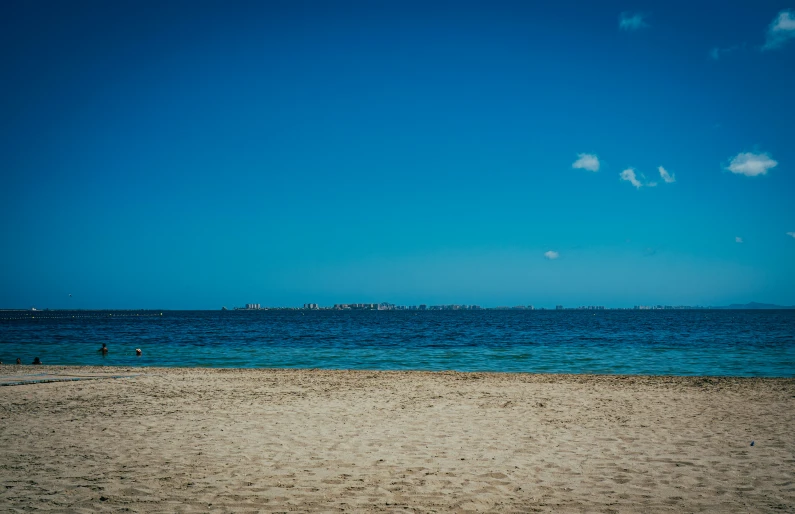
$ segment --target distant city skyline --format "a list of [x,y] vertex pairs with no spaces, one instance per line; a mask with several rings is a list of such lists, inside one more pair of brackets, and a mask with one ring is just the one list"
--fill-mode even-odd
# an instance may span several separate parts
[[345,298],[372,303],[386,298],[398,304],[537,305],[725,305],[753,300],[795,305],[795,101],[795,3],[764,0],[751,3],[569,2],[284,2],[85,2],[6,2],[0,20],[0,43],[5,48],[0,99],[0,216],[4,221],[0,246],[0,307],[215,309],[247,299],[266,305],[334,304]]
[[[322,305],[315,303],[305,303],[301,306],[283,305],[264,305],[256,303],[248,303],[243,306],[236,306],[229,308],[222,306],[221,311],[260,311],[277,310],[348,311],[471,311],[494,310],[519,310],[540,311],[553,310],[557,311],[572,310],[605,311],[610,310],[686,310],[723,309],[795,309],[795,305],[784,305],[750,302],[743,304],[719,305],[635,305],[631,307],[623,307],[604,305],[582,305],[572,306],[559,304],[554,306],[518,305],[506,305],[484,306],[472,304],[448,304],[438,305],[428,304],[402,305],[383,302],[379,303],[339,303],[331,305]],[[161,309],[141,308],[120,309],[102,308],[78,309],[38,308],[34,306],[30,308],[0,308],[0,312],[30,312],[34,313],[64,311],[116,311],[125,312],[148,311],[156,312],[162,310],[187,311],[191,310],[204,311],[214,311],[219,309]]]
[[[684,310],[738,308],[779,308],[790,309],[795,307],[786,305],[768,304],[756,302],[750,302],[742,304],[722,305],[666,305],[662,304],[640,305],[634,305],[630,307],[622,307],[602,305],[572,305],[538,306],[532,304],[522,305],[507,305],[485,306],[473,304],[444,304],[440,305],[426,304],[403,305],[386,302],[378,303],[336,303],[332,305],[323,305],[315,303],[305,303],[301,306],[264,306],[260,304],[247,304],[243,307],[235,307],[234,310],[257,310],[280,309],[309,310],[406,310],[416,311],[437,310]],[[224,305],[223,309],[227,310]]]

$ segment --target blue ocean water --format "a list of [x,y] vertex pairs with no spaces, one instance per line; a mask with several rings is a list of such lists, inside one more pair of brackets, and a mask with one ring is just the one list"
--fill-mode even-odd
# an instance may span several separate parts
[[[516,372],[795,377],[795,310],[763,311],[716,310],[664,311],[488,311],[162,311],[78,311],[0,312],[0,360],[7,364],[19,357],[27,365],[38,355],[45,364],[80,365],[305,368],[396,370],[444,370]],[[105,356],[96,351],[104,341],[111,351]],[[142,348],[143,355],[136,358],[135,349]]]

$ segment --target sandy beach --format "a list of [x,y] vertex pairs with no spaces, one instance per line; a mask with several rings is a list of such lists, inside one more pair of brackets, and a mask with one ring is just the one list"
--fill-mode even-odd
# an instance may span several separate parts
[[[21,372],[140,374],[136,377],[0,387],[0,511],[115,512],[403,512],[542,512],[793,512],[795,504],[795,379],[756,379],[298,370],[247,370],[26,367]],[[14,366],[1,366],[0,372],[14,372]]]

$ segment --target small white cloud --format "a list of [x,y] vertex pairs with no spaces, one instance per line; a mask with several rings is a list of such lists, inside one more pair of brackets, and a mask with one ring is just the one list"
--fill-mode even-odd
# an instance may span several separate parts
[[551,250],[544,253],[545,258],[549,260],[555,260],[559,258],[559,253],[556,251]]
[[659,184],[656,182],[648,182],[646,185],[646,187],[655,187]]
[[768,170],[776,167],[778,163],[774,160],[766,153],[755,154],[750,152],[740,153],[732,159],[726,169],[733,173],[748,176],[755,176],[767,174]]
[[795,232],[787,232],[787,236],[788,235],[792,237],[795,238]]
[[638,189],[642,186],[641,182],[637,179],[634,168],[628,168],[621,172],[620,175],[621,180],[629,181],[632,185]]
[[665,183],[674,183],[675,181],[675,175],[669,174],[662,166],[658,166],[658,170],[661,177]]
[[597,155],[592,154],[580,153],[577,160],[572,164],[572,168],[577,169],[583,169],[588,170],[593,172],[597,172],[600,167],[600,163]]
[[743,239],[740,237],[735,237],[735,242],[738,243],[743,243]]
[[639,13],[621,12],[619,19],[619,26],[621,30],[634,31],[647,27],[649,27],[645,20],[647,14]]
[[795,37],[795,11],[789,9],[782,10],[770,24],[767,31],[765,44],[761,50],[771,50],[779,48],[789,40]]

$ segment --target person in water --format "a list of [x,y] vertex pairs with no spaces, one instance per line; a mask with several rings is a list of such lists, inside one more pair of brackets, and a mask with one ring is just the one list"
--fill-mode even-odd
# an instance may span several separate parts
[[108,353],[108,349],[106,343],[102,343],[102,347],[98,351],[104,354],[106,354]]
[[34,365],[42,365],[42,363],[39,357],[35,357],[32,363]]
[[141,356],[142,354],[142,350],[139,348],[138,348],[134,351],[136,352],[136,356]]
[[16,360],[16,364],[19,365],[23,364],[22,363],[20,358],[17,358]]

